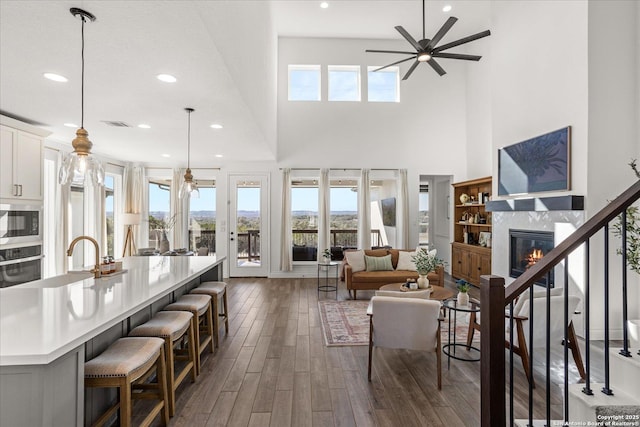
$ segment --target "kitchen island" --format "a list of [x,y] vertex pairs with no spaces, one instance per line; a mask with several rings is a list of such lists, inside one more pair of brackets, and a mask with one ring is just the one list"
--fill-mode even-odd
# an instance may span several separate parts
[[110,344],[136,326],[145,322],[165,306],[203,281],[210,280],[222,280],[222,257],[129,257],[124,259],[122,273],[95,279],[84,273],[73,273],[8,288],[0,289],[0,425],[15,426],[80,426],[84,424],[86,410],[90,419],[110,397],[108,393],[102,396],[98,391],[85,407],[83,366],[85,361],[99,354]]

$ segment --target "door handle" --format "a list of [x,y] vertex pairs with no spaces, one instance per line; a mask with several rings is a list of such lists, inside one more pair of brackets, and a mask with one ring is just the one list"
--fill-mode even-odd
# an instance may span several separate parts
[[19,185],[20,191],[19,197],[20,196],[24,195],[23,194],[22,187],[22,185]]
[[14,191],[13,195],[15,196],[19,196],[19,190],[18,192],[19,187],[18,184],[14,184]]

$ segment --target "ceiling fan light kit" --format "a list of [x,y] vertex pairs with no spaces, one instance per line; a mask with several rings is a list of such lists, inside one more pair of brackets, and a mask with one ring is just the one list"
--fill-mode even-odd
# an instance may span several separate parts
[[367,53],[387,53],[411,55],[410,57],[391,63],[376,69],[374,72],[414,59],[413,63],[405,74],[402,80],[407,80],[419,64],[425,62],[429,64],[441,77],[447,73],[434,58],[455,59],[473,61],[479,61],[482,56],[476,55],[448,53],[442,51],[465,44],[490,35],[490,31],[486,30],[443,45],[437,45],[453,26],[458,19],[455,17],[449,17],[432,39],[425,38],[425,0],[422,1],[423,9],[422,15],[423,21],[423,32],[421,41],[417,41],[401,26],[394,27],[412,46],[416,52],[403,51],[375,50],[366,49]]

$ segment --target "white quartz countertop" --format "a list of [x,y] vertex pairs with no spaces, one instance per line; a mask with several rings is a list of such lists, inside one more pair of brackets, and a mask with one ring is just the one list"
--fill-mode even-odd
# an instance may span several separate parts
[[188,256],[157,257],[129,257],[124,259],[122,267],[128,271],[112,277],[86,278],[86,274],[74,273],[6,288],[0,289],[0,366],[47,364],[75,348],[207,271],[224,260],[220,258],[205,256],[200,257]]

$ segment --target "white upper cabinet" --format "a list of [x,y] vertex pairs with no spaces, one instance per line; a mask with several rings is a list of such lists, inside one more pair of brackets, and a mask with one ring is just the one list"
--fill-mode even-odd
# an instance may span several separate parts
[[[43,198],[43,184],[42,180],[43,174],[43,144],[44,136],[42,131],[38,130],[40,135],[8,126],[2,125],[0,129],[1,134],[0,145],[0,199],[9,199],[4,202],[10,202],[11,200],[28,202],[35,201],[41,202]],[[3,122],[8,121],[3,116]]]

